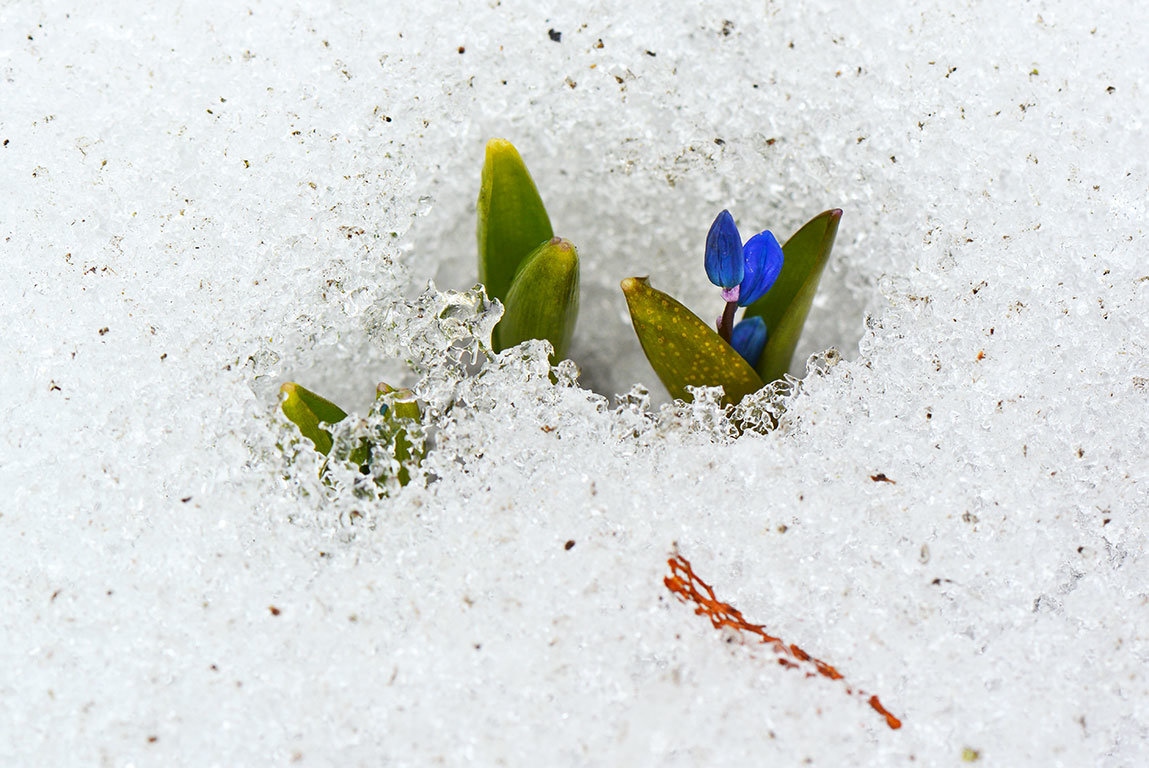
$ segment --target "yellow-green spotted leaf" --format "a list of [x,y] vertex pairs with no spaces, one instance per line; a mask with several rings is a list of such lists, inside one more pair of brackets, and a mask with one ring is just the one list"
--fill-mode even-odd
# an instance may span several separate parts
[[[477,208],[478,217],[477,228],[479,280],[486,286],[488,296],[504,302],[515,275],[525,257],[537,246],[553,237],[551,223],[535,185],[519,153],[509,141],[496,138],[487,142]],[[499,344],[500,331],[496,327],[495,338],[496,350],[508,345]]]
[[499,324],[501,344],[505,349],[528,339],[545,339],[551,343],[556,361],[564,359],[568,351],[577,317],[579,302],[579,260],[576,248],[569,241],[555,237],[536,247],[522,263],[506,296],[504,316]]
[[668,295],[651,287],[647,278],[632,277],[622,280],[621,285],[627,301],[633,325],[647,358],[672,397],[689,401],[691,397],[686,386],[723,386],[727,402],[736,404],[746,395],[763,387],[763,381],[738,353],[723,340],[713,329],[680,303]]
[[304,436],[312,441],[318,451],[326,456],[332,448],[332,436],[328,431],[321,428],[320,423],[334,424],[343,420],[348,415],[335,404],[297,384],[291,382],[281,385],[282,402],[281,407],[286,417],[296,425]]
[[766,323],[768,334],[765,348],[758,362],[757,371],[763,381],[770,382],[782,377],[790,368],[791,360],[813,301],[821,275],[830,255],[842,213],[841,209],[832,209],[816,216],[783,244],[784,263],[777,281],[767,294],[746,309],[744,317],[761,316]]

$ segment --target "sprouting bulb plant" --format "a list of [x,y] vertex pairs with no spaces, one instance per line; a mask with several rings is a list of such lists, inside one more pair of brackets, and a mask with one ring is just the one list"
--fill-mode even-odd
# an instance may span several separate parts
[[[554,236],[549,217],[533,181],[514,145],[503,139],[491,139],[486,146],[477,207],[478,275],[486,287],[488,296],[503,303],[504,313],[491,339],[497,352],[529,339],[549,340],[557,360],[566,357],[577,317],[579,298],[579,258],[573,243]],[[345,455],[334,455],[335,441],[328,427],[347,419],[347,413],[334,403],[290,381],[281,386],[281,409],[286,416],[328,461],[346,461],[366,473],[371,472],[381,485],[389,475],[385,467],[393,468],[400,485],[408,484],[411,466],[418,466],[425,448],[410,439],[407,428],[423,419],[413,393],[380,384],[375,407],[382,423],[369,437],[351,445]]]
[[[763,231],[743,243],[730,212],[721,211],[707,234],[704,264],[709,280],[721,289],[725,307],[714,330],[675,299],[651,287],[647,278],[631,277],[621,282],[635,330],[647,358],[672,397],[689,401],[691,386],[722,386],[726,402],[734,404],[787,372],[822,273],[830,254],[842,211],[834,208],[815,217],[780,247],[771,231]],[[738,308],[744,308],[742,320],[735,322]]]
[[[423,457],[422,448],[412,443],[407,431],[409,425],[421,421],[422,413],[413,393],[406,389],[396,389],[382,382],[376,389],[376,408],[382,417],[382,422],[369,439],[363,439],[353,445],[345,458],[352,466],[357,467],[366,475],[372,462],[384,465],[383,458],[392,459],[398,467],[397,478],[400,485],[406,485],[410,478],[409,465],[418,465]],[[336,404],[293,382],[281,385],[281,409],[285,415],[314,446],[316,451],[330,458],[334,445],[333,436],[325,425],[334,425],[346,419],[348,414]],[[376,480],[382,485],[390,473],[376,473]],[[322,469],[326,472],[326,461]]]
[[555,236],[546,210],[532,178],[516,148],[505,139],[492,139],[487,143],[477,207],[478,272],[490,298],[499,300],[504,305],[504,315],[493,334],[494,347],[497,352],[529,339],[544,339],[550,342],[558,361],[566,357],[577,318],[579,298],[579,260],[577,250],[571,242]]

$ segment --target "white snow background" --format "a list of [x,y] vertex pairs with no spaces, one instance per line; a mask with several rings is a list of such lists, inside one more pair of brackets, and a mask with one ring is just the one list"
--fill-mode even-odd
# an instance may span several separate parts
[[[0,393],[0,765],[957,765],[1114,766],[1144,765],[1149,753],[1149,569],[1146,562],[1149,267],[1146,258],[1146,4],[1074,2],[534,3],[392,2],[4,3],[0,10]],[[824,208],[846,212],[797,360],[837,345],[789,396],[780,429],[734,437],[713,406],[659,409],[666,400],[631,331],[618,280],[642,274],[708,318],[720,302],[701,269],[705,230],[724,206],[746,233],[769,227],[783,238]],[[464,379],[447,366],[455,339],[423,309],[475,282],[474,206],[485,140],[498,135],[517,143],[562,234],[581,249],[583,305],[572,354],[582,379],[551,382],[538,347],[517,348]],[[427,476],[379,502],[325,489],[277,409],[278,384],[292,379],[364,414],[379,379],[413,385],[439,405]],[[845,682],[784,668],[769,647],[712,626],[663,585],[675,544],[722,601],[843,672]],[[847,686],[873,692],[904,724],[896,731]],[[456,321],[490,327],[461,300]],[[643,382],[654,400],[613,397]]]

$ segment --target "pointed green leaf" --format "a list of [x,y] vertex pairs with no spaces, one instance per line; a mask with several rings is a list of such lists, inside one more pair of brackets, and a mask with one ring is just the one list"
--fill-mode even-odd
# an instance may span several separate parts
[[282,401],[281,408],[289,420],[296,424],[303,436],[311,440],[319,452],[327,456],[332,446],[332,435],[320,427],[320,423],[334,424],[343,420],[347,414],[335,404],[295,383],[289,382],[281,386]]
[[[504,302],[513,279],[524,258],[537,246],[553,237],[553,231],[546,210],[530,175],[514,145],[503,139],[492,139],[487,143],[477,206],[478,217],[477,230],[479,279],[486,287],[488,296]],[[496,350],[506,346],[498,343],[500,332],[495,329]]]
[[768,331],[766,346],[757,366],[757,371],[763,381],[769,382],[780,378],[789,370],[792,357],[814,298],[821,275],[830,255],[842,213],[841,209],[832,209],[816,216],[805,225],[783,245],[784,264],[777,281],[767,294],[746,309],[744,317],[761,316],[766,323]]
[[629,308],[633,325],[647,358],[672,397],[689,401],[691,397],[686,386],[723,386],[727,402],[736,404],[746,395],[763,387],[763,381],[738,353],[723,340],[713,329],[680,303],[668,295],[651,287],[647,278],[625,278],[621,283]]
[[510,287],[505,302],[505,313],[499,324],[502,348],[508,348],[528,339],[545,339],[552,344],[556,361],[564,359],[568,351],[578,313],[579,299],[579,260],[576,248],[567,240],[555,237],[536,247],[523,262]]

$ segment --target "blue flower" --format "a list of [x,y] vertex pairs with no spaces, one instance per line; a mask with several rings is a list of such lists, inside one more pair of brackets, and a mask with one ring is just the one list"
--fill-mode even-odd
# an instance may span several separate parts
[[738,301],[739,306],[746,307],[752,304],[768,292],[777,280],[783,265],[783,253],[780,245],[772,233],[767,230],[751,238],[743,247],[744,269],[744,277],[740,285]]
[[705,269],[711,282],[725,289],[733,289],[741,283],[744,277],[743,249],[740,235],[731,215],[727,210],[723,210],[715,219],[707,235],[705,257]]
[[759,315],[744,319],[734,326],[732,333],[730,344],[746,361],[752,368],[756,367],[764,349],[767,337],[767,328],[764,320]]
[[758,300],[773,286],[781,271],[783,264],[783,252],[775,237],[769,230],[761,232],[742,245],[741,238],[731,215],[724,209],[717,217],[709,230],[706,243],[705,266],[708,277],[712,283],[722,288],[723,299],[728,302],[737,302],[738,306],[746,307]]

